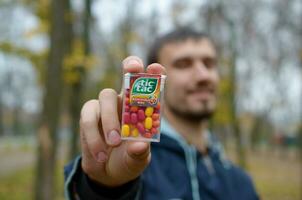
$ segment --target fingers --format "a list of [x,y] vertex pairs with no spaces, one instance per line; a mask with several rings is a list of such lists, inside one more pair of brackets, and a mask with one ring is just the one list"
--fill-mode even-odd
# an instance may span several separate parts
[[120,125],[118,113],[118,97],[116,92],[112,89],[105,89],[100,92],[99,97],[100,108],[102,127],[106,142],[109,146],[118,146],[121,142],[120,133],[119,135],[120,129]]
[[128,73],[128,72],[131,73],[140,73],[144,71],[143,61],[138,57],[136,56],[131,56],[127,57],[127,58],[123,60],[122,64],[123,70],[123,74]]
[[166,73],[166,72],[165,68],[161,65],[157,63],[152,63],[154,64],[150,64],[147,68],[146,71],[147,73],[156,74],[161,74],[165,75]]
[[106,144],[103,140],[100,133],[98,125],[100,117],[100,109],[99,102],[96,100],[91,100],[87,102],[86,102],[83,107],[81,111],[80,127],[81,131],[81,142],[83,150],[83,153],[87,154],[86,155],[86,156],[93,157],[96,161],[101,162],[102,162],[107,159],[106,158]]
[[142,170],[147,166],[150,161],[151,157],[150,148],[150,143],[144,142],[130,142],[127,147],[127,151],[126,164],[129,171],[130,169],[130,173],[133,172],[137,172]]
[[127,154],[134,160],[142,160],[148,157],[148,155],[150,152],[150,143],[146,142],[130,142],[127,149]]
[[[132,73],[140,73],[144,72],[144,67],[143,62],[139,57],[135,56],[130,56],[123,60],[123,72],[124,74],[129,72]],[[157,63],[153,63],[148,66],[146,71],[148,72],[146,73],[157,74],[166,74],[165,68],[161,65]]]

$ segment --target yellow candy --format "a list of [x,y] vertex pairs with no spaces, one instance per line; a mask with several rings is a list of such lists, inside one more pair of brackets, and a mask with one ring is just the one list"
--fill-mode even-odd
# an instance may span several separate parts
[[144,124],[146,129],[151,129],[152,127],[152,118],[151,117],[147,117],[145,120],[145,124]]
[[130,129],[129,125],[125,124],[122,126],[122,131],[121,132],[123,137],[128,137],[130,134]]
[[148,117],[151,117],[153,113],[154,109],[153,107],[147,107],[145,111],[145,115]]
[[139,132],[137,128],[135,128],[131,131],[131,135],[134,137],[138,137],[139,136]]

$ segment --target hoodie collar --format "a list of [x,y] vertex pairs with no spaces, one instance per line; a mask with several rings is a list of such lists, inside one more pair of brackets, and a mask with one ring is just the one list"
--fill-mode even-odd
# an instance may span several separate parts
[[[204,135],[205,139],[207,142],[207,149],[208,147],[210,153],[215,157],[217,156],[218,158],[223,164],[225,168],[229,168],[231,165],[230,161],[227,159],[224,148],[223,147],[216,137],[215,137],[211,134],[209,130],[206,130],[205,134]],[[175,130],[165,117],[162,117],[161,122],[161,133],[166,136],[176,141],[183,149],[184,150],[189,148],[194,149],[196,148],[192,145],[188,144],[182,135]]]
[[[182,145],[186,146],[190,146],[192,147],[194,145],[189,145],[186,141],[184,137],[173,128],[171,124],[167,121],[167,119],[163,117],[161,121],[161,129],[163,134],[168,136],[168,137],[172,138]],[[204,135],[204,139],[205,139],[207,144],[207,148],[210,148],[212,144],[212,142],[210,140],[210,133],[207,129]]]

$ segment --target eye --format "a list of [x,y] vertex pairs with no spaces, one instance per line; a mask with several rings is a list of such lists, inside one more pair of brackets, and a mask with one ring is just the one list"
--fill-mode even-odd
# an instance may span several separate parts
[[204,65],[209,69],[217,68],[216,67],[216,63],[217,65],[216,59],[208,57],[209,58],[204,58],[203,61]]
[[174,67],[178,69],[183,69],[191,67],[193,63],[192,59],[188,58],[184,58],[176,60],[173,64]]

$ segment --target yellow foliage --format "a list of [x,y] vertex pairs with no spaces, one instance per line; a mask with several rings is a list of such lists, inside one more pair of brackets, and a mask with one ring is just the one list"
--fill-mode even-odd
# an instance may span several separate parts
[[66,22],[72,22],[74,18],[74,16],[72,12],[68,12],[64,13],[64,18]]
[[217,111],[215,113],[214,118],[213,118],[216,124],[221,124],[219,125],[223,124],[226,125],[224,124],[229,124],[230,122],[230,117],[231,119],[230,115],[231,111],[229,106],[228,106],[227,102],[223,101],[225,102],[219,101],[220,102],[217,107]]
[[127,38],[126,42],[130,43],[134,43],[140,41],[142,41],[142,39],[138,33],[133,31],[130,31],[130,33],[129,31],[127,35],[126,33],[126,40]]
[[221,78],[218,90],[218,101],[217,110],[215,114],[213,119],[214,119],[215,124],[224,125],[231,123],[231,109],[230,104],[231,86],[231,81],[229,76],[226,75],[228,74],[224,74],[223,78],[222,76]]
[[81,77],[80,73],[77,71],[69,71],[71,72],[64,73],[64,81],[68,84],[72,84],[76,83],[80,81]]
[[82,75],[93,66],[98,62],[96,61],[98,61],[96,57],[92,55],[85,55],[83,42],[79,39],[75,39],[73,43],[73,47],[71,53],[67,56],[65,57],[63,62],[64,74],[64,81],[68,84],[73,84],[77,83],[82,80],[81,79]]
[[223,79],[221,79],[220,84],[218,90],[219,90],[219,94],[224,95],[222,96],[226,96],[229,95],[231,88],[231,81],[229,79],[225,78]]
[[45,20],[46,22],[48,18],[50,13],[50,2],[52,1],[48,0],[38,0],[36,5],[36,9],[37,15],[38,15],[40,19],[44,21]]

